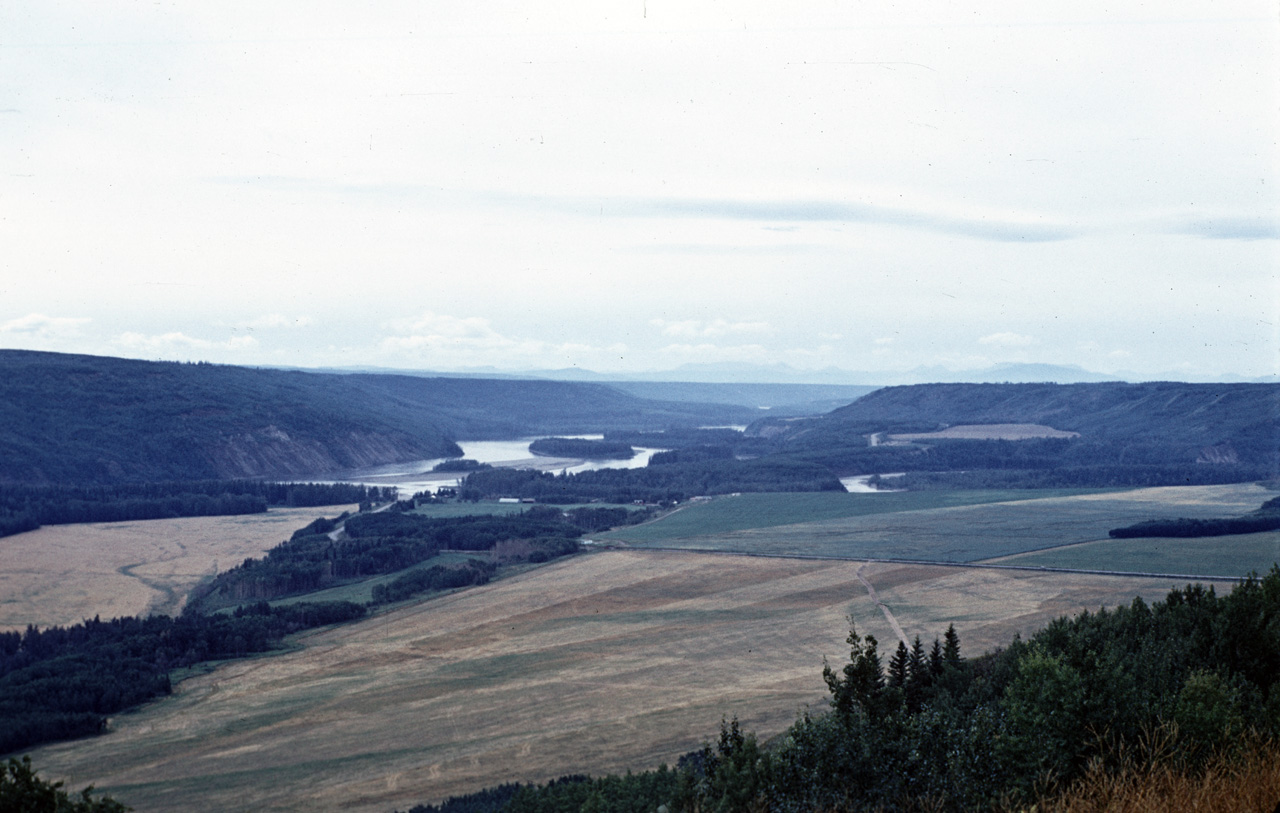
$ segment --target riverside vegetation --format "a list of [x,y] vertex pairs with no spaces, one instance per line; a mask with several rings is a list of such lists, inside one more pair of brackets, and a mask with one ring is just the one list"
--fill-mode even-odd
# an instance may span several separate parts
[[[1,481],[79,484],[79,493],[8,499],[4,511],[17,524],[81,517],[117,518],[260,508],[252,489],[212,491],[180,484],[179,479],[275,474],[458,454],[455,438],[601,431],[607,444],[667,449],[643,468],[557,475],[475,466],[459,491],[464,500],[515,497],[568,506],[595,501],[675,503],[700,495],[757,492],[840,492],[839,476],[907,473],[893,483],[921,492],[975,488],[1107,488],[1162,484],[1237,483],[1277,477],[1280,387],[1260,385],[931,385],[882,389],[823,417],[754,422],[746,431],[695,428],[710,423],[745,423],[744,411],[705,405],[640,403],[607,387],[377,376],[328,376],[6,352]],[[1194,775],[1211,757],[1231,763],[1234,742],[1263,754],[1276,734],[1280,575],[1274,570],[1223,597],[1191,585],[1160,601],[1066,619],[990,655],[965,660],[953,634],[927,654],[921,642],[899,648],[883,670],[877,641],[850,629],[850,662],[824,671],[833,702],[829,712],[804,716],[782,737],[763,744],[728,721],[716,741],[670,770],[595,779],[572,777],[548,785],[450,802],[476,809],[568,809],[663,805],[686,810],[961,808],[1030,801],[1087,777],[1116,775],[1135,751],[1163,742],[1150,764]],[[261,559],[249,558],[196,593],[182,617],[125,618],[7,634],[0,638],[0,730],[16,733],[7,748],[100,731],[108,714],[170,691],[170,671],[280,647],[287,634],[364,615],[367,602],[303,600],[369,582],[372,605],[490,579],[501,563],[538,562],[576,551],[581,534],[625,524],[646,514],[596,506],[566,510],[544,505],[505,517],[424,517],[399,503],[389,512],[317,520]],[[932,437],[940,429],[967,423],[1033,423],[1079,435],[996,441]],[[1198,532],[1237,528],[1238,519],[1173,521]],[[85,485],[114,487],[95,499]]]
[[[367,605],[344,601],[296,601],[273,605],[266,600],[296,596],[382,574],[401,572],[397,577],[374,586],[368,607],[400,601],[429,592],[486,583],[496,572],[499,561],[540,563],[578,551],[581,534],[626,523],[645,514],[620,508],[588,507],[565,512],[541,505],[507,516],[473,515],[439,518],[406,513],[412,503],[401,503],[387,511],[317,519],[259,559],[252,558],[220,575],[195,593],[181,616],[126,617],[103,621],[97,618],[70,626],[0,633],[0,754],[42,743],[102,733],[108,716],[172,691],[170,673],[215,660],[242,657],[280,647],[284,638],[292,633],[364,617]],[[447,550],[475,554],[461,562],[417,568]]]

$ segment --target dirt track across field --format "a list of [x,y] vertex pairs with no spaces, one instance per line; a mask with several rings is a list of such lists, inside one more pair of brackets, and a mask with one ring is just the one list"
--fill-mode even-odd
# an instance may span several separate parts
[[74,624],[97,615],[104,618],[180,611],[188,592],[204,578],[241,563],[246,557],[257,557],[289,538],[292,533],[320,515],[335,516],[354,505],[319,508],[272,509],[266,514],[48,526],[26,533],[0,538],[0,630],[20,630],[31,624],[43,627]]

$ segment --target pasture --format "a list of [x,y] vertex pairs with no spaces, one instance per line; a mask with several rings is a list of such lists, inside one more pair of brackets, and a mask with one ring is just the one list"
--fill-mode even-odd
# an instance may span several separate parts
[[1042,551],[1001,558],[995,561],[1002,564],[1066,568],[1106,569],[1133,572],[1156,572],[1235,577],[1254,571],[1264,575],[1273,564],[1280,563],[1280,530],[1271,532],[1190,539],[1160,538],[1106,539]]
[[190,590],[205,578],[242,562],[246,557],[258,557],[318,516],[334,516],[355,506],[275,508],[264,514],[49,526],[26,533],[0,538],[0,630],[24,629],[29,623],[42,627],[74,624],[97,615],[105,618],[153,613],[173,614],[180,611]]
[[745,726],[767,737],[784,729],[804,706],[823,707],[822,657],[838,665],[846,656],[847,614],[891,651],[894,634],[858,577],[869,580],[907,633],[931,640],[955,621],[966,654],[975,654],[1068,613],[1131,601],[1136,593],[1157,600],[1173,585],[1150,579],[640,551],[610,551],[563,560],[489,585],[472,588],[304,637],[300,650],[228,664],[178,685],[175,696],[114,719],[107,736],[40,748],[32,756],[45,775],[78,787],[92,783],[140,811],[200,809],[390,811],[511,780],[544,780],[564,773],[622,771],[668,764],[716,733],[721,718],[738,714]]
[[[834,557],[853,559],[906,559],[943,562],[974,562],[1108,539],[1109,529],[1159,517],[1210,517],[1240,515],[1256,508],[1274,494],[1252,483],[1215,486],[1173,487],[1104,492],[1016,492],[1016,499],[1000,498],[1001,492],[911,492],[829,495],[866,508],[864,512],[808,522],[778,523],[796,516],[785,508],[787,495],[762,495],[758,502],[745,495],[712,501],[643,525],[622,529],[596,537],[637,547],[655,546],[743,553]],[[1082,548],[1069,559],[1074,567],[1123,570],[1142,564],[1141,570],[1221,576],[1241,576],[1253,569],[1266,570],[1275,559],[1265,542],[1251,546],[1228,544],[1226,552],[1200,558],[1195,551],[1222,548],[1225,542],[1190,539],[1184,553],[1166,567],[1149,557],[1113,558],[1107,545]],[[774,499],[785,507],[771,514],[768,500]],[[1052,559],[1027,559],[1026,564],[1047,565]],[[943,497],[957,501],[950,505],[940,502]],[[974,502],[964,505],[967,494]]]
[[624,540],[630,543],[666,544],[675,539],[705,537],[736,531],[912,511],[1093,493],[1098,490],[1006,490],[940,491],[889,491],[874,493],[819,492],[751,493],[715,497],[706,501],[690,502],[657,520],[595,536],[601,540]]

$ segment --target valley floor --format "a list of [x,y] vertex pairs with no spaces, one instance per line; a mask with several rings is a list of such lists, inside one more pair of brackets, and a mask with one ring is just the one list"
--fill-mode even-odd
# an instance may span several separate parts
[[895,635],[861,579],[871,583],[907,635],[931,640],[954,621],[966,652],[978,653],[1064,614],[1163,595],[1175,585],[1147,579],[641,551],[609,551],[565,560],[489,585],[473,588],[308,636],[301,651],[231,663],[180,684],[175,696],[114,720],[107,736],[41,748],[32,756],[44,774],[78,788],[90,782],[139,810],[391,810],[511,780],[545,780],[560,774],[650,768],[698,747],[730,715],[765,737],[783,730],[806,705],[823,708],[822,658],[844,659],[848,615],[891,650]]

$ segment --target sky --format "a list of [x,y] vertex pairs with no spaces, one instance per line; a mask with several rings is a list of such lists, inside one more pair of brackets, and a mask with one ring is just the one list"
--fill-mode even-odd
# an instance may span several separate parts
[[18,0],[0,5],[0,347],[249,365],[528,370],[573,367],[622,374],[720,362],[877,372],[1035,362],[1143,377],[1271,376],[1280,371],[1280,11],[1267,2],[712,2],[652,0],[573,2],[71,2]]

